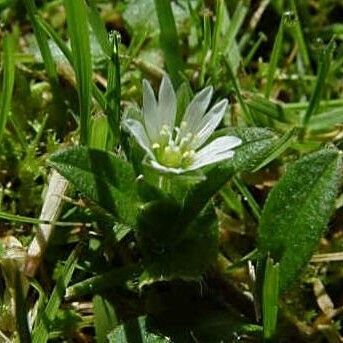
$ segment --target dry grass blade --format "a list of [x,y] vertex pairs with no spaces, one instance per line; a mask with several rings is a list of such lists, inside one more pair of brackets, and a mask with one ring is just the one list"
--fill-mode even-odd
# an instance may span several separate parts
[[[41,212],[40,219],[53,222],[57,219],[60,213],[63,201],[62,197],[64,196],[68,186],[68,181],[55,171],[52,171],[48,187]],[[43,253],[51,235],[54,226],[50,224],[41,224],[38,228],[36,235],[34,239],[29,246],[27,259],[25,269],[26,276],[34,276],[35,273],[39,266],[41,259]]]

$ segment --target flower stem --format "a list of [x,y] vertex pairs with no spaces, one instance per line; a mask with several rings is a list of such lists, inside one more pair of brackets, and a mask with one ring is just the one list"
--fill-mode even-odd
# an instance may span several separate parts
[[167,193],[169,193],[171,190],[171,179],[166,176],[160,176],[159,179],[159,188],[163,191]]

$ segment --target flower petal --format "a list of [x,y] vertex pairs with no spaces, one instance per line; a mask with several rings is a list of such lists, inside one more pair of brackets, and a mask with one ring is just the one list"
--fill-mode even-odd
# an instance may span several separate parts
[[148,137],[143,126],[139,121],[132,119],[127,119],[123,121],[123,126],[133,135],[137,142],[146,152],[151,158],[155,158],[151,150],[150,149],[150,142]]
[[194,170],[203,167],[203,166],[215,163],[233,157],[234,153],[231,149],[240,145],[242,141],[238,137],[232,136],[223,136],[225,137],[220,137],[216,139],[207,145],[196,153],[194,160],[190,167],[186,170]]
[[228,101],[224,99],[212,107],[208,113],[203,117],[198,127],[195,132],[197,137],[192,144],[192,149],[196,149],[205,143],[210,136],[217,127],[221,121],[227,109]]
[[186,132],[194,133],[196,128],[199,126],[201,120],[209,105],[212,95],[213,91],[213,87],[209,86],[204,89],[195,95],[193,99],[187,107],[183,119],[183,121],[187,123],[187,127]]
[[179,168],[166,167],[158,163],[156,160],[152,159],[153,160],[149,161],[152,167],[157,170],[161,172],[166,173],[180,174],[185,172],[185,169]]
[[157,102],[155,97],[154,92],[150,84],[147,80],[143,80],[143,114],[145,127],[148,135],[151,141],[153,142],[157,141],[160,129],[159,119],[160,120],[158,115]]
[[159,119],[161,124],[160,129],[161,129],[163,125],[167,125],[171,130],[174,126],[177,108],[177,102],[175,92],[172,85],[170,78],[166,75],[164,75],[161,83],[159,91],[158,110]]

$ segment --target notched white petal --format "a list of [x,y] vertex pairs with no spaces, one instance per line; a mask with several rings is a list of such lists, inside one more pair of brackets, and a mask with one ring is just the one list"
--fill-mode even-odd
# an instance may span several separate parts
[[143,82],[143,112],[144,122],[149,138],[153,141],[157,139],[159,132],[160,127],[157,102],[155,97],[154,92],[149,82],[144,79]]
[[228,105],[228,100],[224,99],[212,107],[208,113],[203,117],[198,127],[195,132],[198,138],[192,146],[194,150],[196,149],[205,143],[220,123],[227,109]]
[[228,150],[228,151],[220,153],[215,155],[203,156],[199,158],[196,158],[192,165],[186,170],[191,171],[192,171],[203,167],[212,164],[220,162],[224,160],[232,158],[234,156],[235,152],[231,150]]
[[195,129],[199,126],[200,122],[208,107],[212,98],[213,88],[212,86],[209,86],[204,89],[195,95],[193,99],[187,107],[183,120],[187,123],[188,132],[195,132]]
[[219,162],[233,157],[235,153],[231,149],[240,145],[243,142],[238,137],[232,136],[223,136],[225,137],[220,137],[216,139],[197,152],[195,156],[194,160],[192,164],[188,169],[193,170],[203,167],[203,166]]
[[174,126],[177,108],[177,102],[176,95],[171,82],[170,78],[166,75],[164,75],[160,86],[159,93],[158,108],[158,112],[160,117],[160,121],[162,125],[166,125],[170,127]]
[[139,121],[132,119],[127,119],[123,121],[123,127],[129,131],[134,137],[139,145],[142,147],[151,158],[153,157],[153,153],[150,149],[150,142],[148,137],[143,126]]

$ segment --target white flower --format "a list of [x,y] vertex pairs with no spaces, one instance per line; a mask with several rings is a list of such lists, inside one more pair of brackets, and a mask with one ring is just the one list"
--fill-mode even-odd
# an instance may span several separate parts
[[186,109],[179,127],[175,126],[177,107],[176,96],[168,76],[164,76],[159,89],[158,102],[156,99],[152,88],[148,81],[143,80],[143,99],[142,120],[125,119],[123,125],[135,138],[138,143],[146,152],[148,160],[152,167],[162,172],[179,174],[198,169],[207,165],[222,161],[233,157],[234,153],[233,148],[241,145],[241,140],[234,136],[222,136],[203,146],[221,121],[229,103],[226,99],[217,103],[207,112],[214,88],[210,86],[197,93]]

